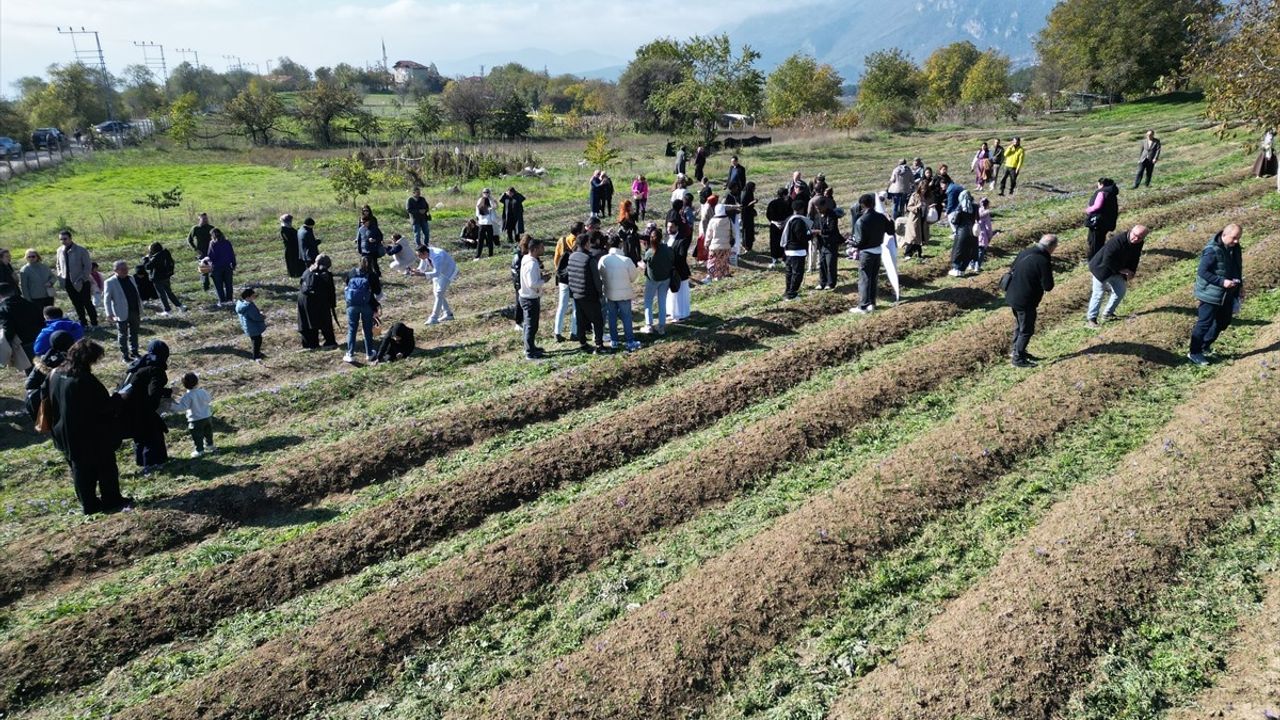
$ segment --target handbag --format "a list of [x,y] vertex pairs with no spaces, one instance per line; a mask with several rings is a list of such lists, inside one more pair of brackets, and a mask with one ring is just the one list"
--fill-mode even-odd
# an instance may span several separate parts
[[926,216],[926,223],[930,224],[934,224],[938,222],[940,218],[936,206],[930,206],[927,211]]
[[41,398],[35,421],[35,428],[37,432],[44,434],[50,434],[52,429],[51,413],[52,413],[51,401],[49,397],[45,396]]
[[695,250],[695,258],[699,261],[705,262],[708,258],[708,252],[705,239],[705,235],[701,234],[697,237],[697,242]]

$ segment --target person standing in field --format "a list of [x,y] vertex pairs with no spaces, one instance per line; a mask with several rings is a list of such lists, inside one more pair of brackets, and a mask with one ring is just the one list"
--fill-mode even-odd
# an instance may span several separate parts
[[1100,178],[1091,203],[1086,209],[1086,226],[1088,230],[1086,259],[1090,261],[1101,248],[1108,234],[1116,229],[1118,221],[1118,186],[1109,178]]
[[705,165],[707,161],[709,153],[704,146],[697,146],[694,158],[694,181],[701,181],[705,175]]
[[139,356],[139,338],[142,303],[141,297],[133,278],[129,273],[128,263],[123,260],[118,260],[114,263],[112,276],[106,280],[104,294],[104,303],[107,320],[116,324],[119,346],[124,362],[128,363]]
[[63,363],[48,377],[53,443],[62,453],[70,469],[77,498],[85,515],[106,512],[116,512],[133,506],[133,499],[121,495],[116,454],[121,440],[117,410],[119,403],[92,373],[92,366],[101,359],[104,353],[102,346],[87,339],[82,339],[71,346]]
[[615,232],[622,241],[623,254],[637,264],[641,261],[643,253],[640,230],[631,200],[624,200],[621,205],[617,219],[618,225]]
[[1001,286],[1006,292],[1006,302],[1010,307],[1015,319],[1011,352],[1011,363],[1014,367],[1027,368],[1035,366],[1037,359],[1026,351],[1029,341],[1034,334],[1038,307],[1046,292],[1052,291],[1054,284],[1051,257],[1059,242],[1055,234],[1045,234],[1037,243],[1019,253],[1008,272],[1001,280]]
[[915,257],[919,260],[924,260],[923,247],[929,238],[930,226],[928,219],[928,212],[931,206],[929,195],[929,185],[928,180],[922,179],[916,183],[915,191],[911,193],[906,206],[907,218],[903,244],[904,250],[904,257]]
[[448,288],[459,274],[459,268],[449,253],[439,246],[428,247],[423,245],[417,249],[419,264],[414,274],[431,279],[434,299],[432,311],[427,320],[428,325],[454,320],[454,314],[447,298]]
[[343,362],[353,363],[357,328],[362,328],[366,361],[372,361],[375,357],[374,343],[372,332],[374,317],[375,297],[381,293],[381,279],[373,272],[368,257],[360,259],[360,266],[346,275],[344,298],[347,308],[347,344]]
[[557,303],[553,329],[556,342],[565,342],[564,332],[566,315],[572,314],[570,321],[570,340],[579,340],[579,323],[576,307],[576,296],[572,295],[572,291],[568,269],[568,264],[575,247],[579,245],[578,237],[585,237],[586,228],[584,222],[578,221],[571,226],[567,234],[558,239],[553,252],[553,264],[556,273]]
[[644,175],[639,175],[633,181],[631,189],[633,204],[640,221],[645,221],[647,217],[647,204],[649,193],[649,188],[647,180]]
[[1086,327],[1098,329],[1099,313],[1105,289],[1110,288],[1112,295],[1102,312],[1101,320],[1107,321],[1116,320],[1115,312],[1126,293],[1128,283],[1135,275],[1143,248],[1144,241],[1149,232],[1147,227],[1139,224],[1132,227],[1129,231],[1112,235],[1099,252],[1090,259],[1089,266],[1092,278],[1092,291],[1086,314]]
[[[966,189],[961,189],[956,196],[956,205],[949,215],[954,234],[951,260],[952,268],[948,274],[953,277],[961,277],[969,268],[970,264],[976,260],[978,255],[978,240],[973,228],[977,215],[977,207],[971,193]],[[948,188],[958,188],[959,184],[953,183]]]
[[[608,240],[609,253],[599,260],[599,270],[605,303],[605,317],[610,336],[611,346],[615,351],[622,347],[628,352],[640,349],[640,343],[636,341],[633,333],[632,304],[634,293],[633,283],[638,272],[636,265],[622,253],[621,238],[613,237]],[[623,326],[625,344],[619,342],[618,323],[620,319]]]
[[785,223],[780,240],[784,253],[786,264],[786,279],[783,298],[788,301],[797,299],[803,281],[812,230],[812,224],[806,213],[807,204],[796,198],[792,203],[792,214]]
[[667,299],[674,270],[674,251],[663,242],[662,232],[651,222],[645,236],[645,249],[642,266],[645,275],[644,304],[645,324],[641,332],[645,334],[655,333],[661,336],[665,334],[667,311]]
[[172,390],[168,387],[167,364],[170,354],[167,344],[159,340],[153,340],[148,346],[148,352],[132,362],[127,369],[119,391],[122,400],[120,416],[128,436],[134,439],[136,464],[141,468],[144,475],[157,471],[168,459],[165,435],[167,428],[159,412],[162,403],[172,397]]
[[1140,155],[1138,169],[1132,189],[1137,189],[1145,176],[1145,186],[1149,188],[1152,178],[1155,164],[1159,161],[1162,149],[1162,143],[1156,136],[1154,130],[1148,130],[1140,147]]
[[286,213],[280,217],[280,235],[283,247],[284,258],[287,274],[292,278],[300,278],[306,266],[301,257],[298,235],[298,231],[293,225],[293,215]]
[[990,186],[987,190],[994,190],[996,183],[1000,177],[1001,170],[1005,162],[1006,149],[1002,144],[999,138],[995,138],[991,147],[990,152],[991,172],[989,176]]
[[589,184],[589,214],[598,217],[600,214],[600,190],[602,181],[601,178],[602,170],[596,170],[590,179]]
[[199,379],[195,373],[188,372],[183,377],[181,382],[186,392],[180,399],[174,402],[173,407],[174,412],[184,412],[187,420],[189,433],[195,448],[191,454],[192,458],[215,453],[216,449],[213,440],[212,401],[208,392],[202,388],[198,387]]
[[784,257],[781,241],[783,226],[790,215],[790,202],[785,188],[779,188],[775,195],[774,199],[767,204],[765,212],[769,230],[769,251],[771,259],[769,267],[771,269],[777,265]]
[[501,217],[503,230],[506,234],[507,242],[514,245],[517,237],[525,232],[524,213],[524,206],[525,196],[518,192],[514,186],[510,186],[501,197],[502,213]]
[[406,202],[406,210],[412,226],[415,246],[425,246],[430,245],[430,225],[431,217],[429,204],[425,197],[423,197],[419,186],[413,186],[411,195]]
[[673,270],[675,275],[668,295],[667,304],[670,322],[679,322],[689,317],[691,312],[690,292],[691,269],[688,261],[688,257],[693,237],[692,225],[686,212],[692,207],[690,201],[686,199],[682,201],[674,201],[666,219],[667,245],[672,248],[674,260]]
[[0,284],[8,284],[19,288],[20,284],[19,272],[14,269],[12,263],[12,258],[10,250],[6,248],[0,248]]
[[336,348],[337,344],[334,332],[334,321],[336,310],[336,289],[334,279],[330,270],[331,260],[328,255],[320,254],[309,268],[303,274],[298,295],[298,331],[302,339],[302,348],[312,350],[321,347],[319,342],[322,334],[325,348]]
[[600,184],[598,197],[600,208],[599,217],[605,218],[612,215],[613,209],[612,201],[615,192],[615,188],[612,179],[607,173],[602,171],[600,177]]
[[175,273],[175,264],[171,253],[158,242],[153,242],[148,249],[148,255],[143,258],[143,267],[152,283],[161,302],[163,310],[158,315],[162,317],[168,317],[171,305],[179,311],[185,312],[185,308],[172,289],[172,279]]
[[756,233],[756,225],[755,221],[758,214],[757,206],[756,187],[755,182],[748,182],[744,188],[740,201],[740,210],[738,220],[740,231],[740,252],[753,252]]
[[1229,327],[1243,295],[1243,273],[1240,243],[1243,232],[1240,225],[1234,223],[1227,226],[1210,240],[1202,252],[1195,279],[1194,294],[1199,303],[1197,321],[1192,330],[1188,359],[1197,365],[1208,365],[1213,354],[1212,346],[1222,331]]
[[1025,161],[1025,149],[1022,145],[1020,137],[1014,137],[1011,145],[1004,153],[1005,172],[1000,182],[1000,188],[999,195],[1005,195],[1006,180],[1008,184],[1008,195],[1013,195],[1016,190],[1017,181]]
[[56,274],[62,280],[64,288],[76,312],[79,322],[86,327],[98,327],[97,311],[92,299],[92,282],[90,276],[93,270],[93,265],[88,250],[74,243],[71,231],[66,228],[59,233],[60,244],[56,259]]
[[384,241],[384,236],[380,228],[376,217],[369,206],[365,205],[361,208],[355,244],[357,253],[361,258],[368,259],[370,271],[377,276],[381,275],[378,259],[385,254]]
[[235,308],[242,330],[251,341],[252,359],[256,362],[260,362],[266,358],[262,352],[262,338],[267,327],[266,318],[256,304],[256,292],[251,286],[243,290]]
[[837,282],[838,262],[839,253],[845,243],[839,229],[839,219],[844,215],[844,211],[836,206],[833,201],[823,198],[819,202],[819,214],[815,229],[817,236],[817,247],[820,258],[818,263],[819,281],[818,290],[835,290]]
[[[213,227],[207,213],[203,212],[198,215],[198,222],[190,230],[187,240],[188,244],[196,254],[197,261],[208,257]],[[210,291],[211,278],[207,273],[202,276],[203,290]]]
[[677,151],[675,157],[674,172],[677,177],[687,175],[687,147],[682,145]]
[[1275,129],[1268,129],[1263,136],[1259,153],[1253,167],[1253,173],[1255,177],[1261,178],[1279,174],[1280,166],[1277,161],[1277,157],[1275,153]]
[[977,231],[977,256],[970,264],[971,272],[980,272],[994,234],[992,215],[989,198],[984,197],[978,204],[976,225]]
[[895,220],[903,214],[910,194],[915,185],[911,168],[908,166],[906,158],[902,158],[891,174],[887,191],[893,202],[893,215],[891,219]]
[[893,222],[875,210],[876,199],[874,195],[867,193],[858,198],[861,212],[853,227],[852,244],[857,252],[859,267],[859,278],[858,282],[859,296],[858,305],[850,309],[853,314],[867,314],[875,311],[883,245],[886,237],[893,233]]
[[315,220],[309,217],[303,220],[303,225],[298,235],[299,257],[306,267],[311,266],[320,255],[318,238],[315,233]]
[[475,215],[480,232],[477,241],[475,260],[480,260],[487,245],[489,257],[493,257],[494,248],[496,241],[495,236],[498,220],[490,188],[484,188],[480,197],[477,201],[475,209]]
[[523,320],[523,332],[525,355],[527,359],[537,359],[545,356],[545,351],[536,344],[536,336],[539,328],[540,314],[540,302],[544,289],[541,261],[542,242],[526,234],[519,239],[521,248],[519,301]]
[[707,275],[704,282],[709,283],[729,276],[729,256],[733,240],[732,225],[727,213],[726,205],[718,202],[714,207],[712,216],[705,226],[705,240],[708,254],[707,265]]
[[975,185],[978,190],[984,189],[987,182],[988,182],[991,169],[990,162],[990,150],[987,142],[983,142],[971,162],[971,169],[974,173],[975,179]]
[[589,333],[594,337],[594,354],[606,353],[603,343],[603,328],[602,286],[599,271],[599,262],[604,256],[588,234],[581,232],[570,240],[571,247],[567,248],[566,275],[564,283],[571,293],[574,305],[574,315],[578,330],[576,334],[582,352],[592,352],[592,347],[588,342]]
[[744,187],[747,181],[747,168],[741,164],[737,155],[731,158],[725,186],[729,188],[736,187],[740,188]]
[[55,275],[53,269],[43,263],[40,254],[33,248],[28,248],[25,253],[25,263],[19,272],[19,282],[22,297],[42,308],[54,305]]
[[233,288],[234,274],[237,264],[237,260],[233,246],[220,229],[214,227],[211,232],[211,241],[208,247],[208,260],[211,267],[211,273],[218,299],[217,307],[222,307],[233,304]]

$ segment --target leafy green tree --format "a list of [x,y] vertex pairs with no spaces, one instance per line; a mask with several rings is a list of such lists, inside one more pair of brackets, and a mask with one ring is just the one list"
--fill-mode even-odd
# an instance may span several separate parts
[[591,166],[600,169],[605,169],[619,158],[622,150],[611,145],[608,136],[601,130],[595,134],[587,143],[584,149],[583,157]]
[[439,104],[433,99],[429,97],[421,97],[414,108],[411,121],[414,129],[425,138],[437,132],[443,124],[444,116]]
[[163,227],[163,210],[180,207],[183,194],[181,187],[175,185],[172,189],[155,193],[145,193],[143,197],[131,200],[133,204],[149,207],[155,210],[157,214],[157,227]]
[[25,142],[31,131],[30,123],[18,104],[0,97],[0,135],[10,137],[21,142]]
[[1280,124],[1280,94],[1277,90],[1277,80],[1280,76],[1280,13],[1270,0],[1237,0],[1215,24],[1215,29],[1200,41],[1188,59],[1187,68],[1203,79],[1207,100],[1206,115],[1212,120],[1223,123],[1241,120],[1257,128],[1273,128]]
[[488,121],[488,125],[492,132],[500,136],[508,139],[526,136],[533,123],[524,100],[518,95],[513,93],[508,95],[506,99],[494,112]]
[[363,162],[354,158],[343,158],[336,161],[333,165],[333,171],[330,176],[330,181],[335,193],[336,200],[340,205],[350,202],[353,208],[358,197],[367,195],[372,185],[372,176]]
[[198,123],[197,112],[199,108],[199,100],[194,92],[187,92],[178,98],[170,105],[168,115],[170,124],[168,130],[170,137],[176,142],[183,143],[187,148],[191,148],[191,140],[196,137]]
[[182,62],[170,73],[166,89],[168,96],[175,98],[189,92],[197,96],[200,109],[207,110],[218,108],[236,95],[238,91],[233,88],[226,76],[206,67],[197,68],[187,62]]
[[1177,74],[1183,59],[1196,41],[1199,33],[1212,27],[1210,23],[1194,21],[1215,16],[1222,10],[1220,0],[1127,0],[1121,3],[1110,0],[1065,0],[1053,8],[1035,43],[1042,66],[1050,66],[1062,76],[1066,87],[1111,95],[1149,91],[1160,80]]
[[327,145],[333,143],[333,122],[341,117],[351,115],[360,109],[363,97],[351,87],[321,80],[316,82],[313,88],[297,94],[297,112],[317,142]]
[[649,108],[660,114],[680,118],[688,129],[697,129],[708,144],[714,139],[718,120],[725,113],[755,114],[761,110],[763,102],[763,75],[754,65],[760,54],[744,45],[735,57],[728,35],[723,34],[709,37],[694,37],[679,45],[680,54],[689,63],[678,82],[658,87],[648,99]]
[[938,48],[927,58],[922,69],[926,86],[926,100],[933,108],[947,108],[961,101],[962,86],[971,69],[981,56],[979,49],[968,41],[961,41]]
[[224,113],[228,120],[241,128],[241,132],[255,144],[266,144],[270,142],[270,133],[278,129],[279,124],[286,113],[286,109],[276,93],[259,80],[255,79],[249,83],[248,87],[233,98],[225,107]]
[[364,142],[372,144],[377,141],[383,130],[383,125],[379,117],[368,111],[361,109],[357,109],[346,114],[344,128],[359,135]]
[[166,101],[163,91],[156,82],[154,72],[145,65],[136,64],[125,67],[121,78],[126,89],[120,94],[122,103],[131,117],[147,117],[164,108]]
[[988,50],[981,55],[968,71],[962,84],[959,98],[961,102],[970,105],[976,105],[1004,100],[1010,95],[1010,86],[1009,75],[1011,63],[1007,57],[994,50]]
[[451,81],[446,87],[442,96],[442,101],[446,116],[452,121],[463,124],[467,129],[470,137],[475,138],[479,127],[491,114],[495,108],[496,102],[493,94],[484,79],[472,77]]
[[311,73],[306,67],[286,56],[280,56],[271,74],[277,88],[284,91],[294,91],[303,90],[311,85]]
[[765,110],[770,123],[784,123],[805,114],[834,111],[840,107],[839,98],[843,80],[832,66],[819,63],[809,55],[797,53],[789,57],[768,76],[765,87]]
[[119,107],[119,98],[114,89],[116,82],[113,76],[97,68],[91,68],[79,62],[61,66],[55,65],[48,68],[49,81],[33,99],[29,107],[30,119],[37,126],[82,127],[108,119],[108,108]]
[[636,124],[642,130],[673,130],[676,125],[675,117],[680,113],[658,113],[649,106],[648,100],[658,88],[675,84],[681,80],[689,65],[676,54],[645,52],[652,44],[637,51],[636,56],[628,65],[618,80],[616,96],[616,111]]
[[859,86],[857,101],[859,123],[893,129],[905,129],[914,123],[914,110],[925,90],[925,80],[920,70],[899,48],[875,52],[866,57],[864,74]]

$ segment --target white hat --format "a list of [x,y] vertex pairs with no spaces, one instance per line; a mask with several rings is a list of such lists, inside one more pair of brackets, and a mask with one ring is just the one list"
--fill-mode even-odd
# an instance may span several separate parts
[[726,217],[727,215],[726,208],[724,204],[719,203],[715,206],[714,213],[714,217]]

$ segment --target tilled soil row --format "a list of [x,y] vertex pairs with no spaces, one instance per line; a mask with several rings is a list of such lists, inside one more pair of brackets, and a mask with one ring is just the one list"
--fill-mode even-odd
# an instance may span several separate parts
[[[658,374],[683,371],[766,337],[794,331],[800,326],[844,309],[846,301],[839,295],[814,294],[796,303],[764,311],[760,316],[731,320],[715,332],[661,344],[605,369],[592,362],[589,373],[580,368],[565,373],[530,390],[518,389],[476,406],[445,413],[432,418],[364,431],[338,444],[323,458],[304,452],[278,464],[285,469],[280,477],[265,481],[256,472],[211,485],[138,512],[114,516],[70,531],[39,534],[10,544],[0,566],[0,605],[58,579],[124,565],[137,557],[188,543],[226,526],[269,515],[331,493],[349,491],[380,480],[426,460],[523,425],[551,419],[610,397],[625,389],[653,381]],[[998,252],[1019,249],[1026,238],[1072,226],[1075,213],[1062,213],[1042,229],[1022,235],[1016,232],[1002,233],[992,245]],[[942,275],[947,268],[945,257],[939,253],[927,262],[903,266],[902,278],[920,281]],[[1205,181],[1144,197],[1147,202],[1176,202],[1227,182]],[[921,300],[953,301],[948,290],[922,295]],[[995,278],[987,277],[975,282],[986,290],[994,290]]]
[[[777,438],[773,443],[752,442],[743,452],[730,452],[712,466],[697,457],[655,470],[504,540],[442,565],[412,583],[371,597],[294,639],[281,639],[267,645],[245,661],[190,685],[164,712],[178,705],[198,705],[215,714],[250,705],[268,714],[286,714],[318,697],[353,693],[416,645],[439,638],[451,628],[474,619],[490,608],[515,599],[521,594],[585,568],[609,552],[636,540],[647,532],[689,519],[702,507],[725,500],[750,482],[844,433],[849,426],[907,400],[916,393],[972,371],[977,361],[999,355],[1007,345],[1008,319],[1001,317],[947,336],[889,368],[877,368],[787,412],[739,433],[733,447],[746,446],[745,437]],[[1082,277],[1059,301],[1061,315],[1078,309],[1089,289]],[[1171,256],[1153,255],[1147,269],[1174,261]],[[229,693],[226,706],[214,697]],[[1198,247],[1199,240],[1183,242],[1189,248]]]
[[[253,553],[224,566],[199,573],[176,585],[87,614],[67,618],[0,649],[0,666],[22,668],[10,676],[12,691],[0,690],[0,696],[28,697],[89,682],[149,646],[204,631],[221,618],[245,609],[270,607],[331,579],[342,577],[397,553],[413,552],[553,488],[620,465],[673,439],[789,388],[823,368],[845,363],[867,350],[989,301],[990,294],[974,288],[956,302],[928,301],[913,303],[911,313],[893,315],[902,322],[892,329],[868,322],[841,327],[745,364],[729,376],[681,402],[684,422],[662,423],[655,427],[648,421],[669,411],[671,399],[659,398],[630,409],[595,429],[598,436],[616,438],[609,448],[552,439],[458,477],[446,487],[431,486],[269,550]],[[1003,351],[1009,321],[1001,314],[914,353],[926,358],[945,349],[974,363],[987,362]],[[1089,293],[1088,277],[1078,277],[1060,287],[1042,309],[1041,317],[1049,322],[1077,310]],[[934,385],[948,378],[950,368],[923,362],[924,367],[909,369]],[[1147,260],[1142,277],[1148,277],[1174,261],[1172,254],[1155,254]],[[1199,240],[1180,240],[1166,246],[1170,249],[1193,251]],[[95,637],[93,647],[83,647],[82,637]],[[632,432],[637,427],[650,427],[646,433]]]
[[[834,718],[1003,717],[1049,717],[1060,710],[1085,675],[1089,662],[1171,578],[1181,558],[1211,531],[1260,498],[1256,481],[1268,470],[1280,439],[1280,376],[1279,325],[1273,324],[1258,336],[1259,352],[1239,361],[1200,388],[1195,399],[1179,408],[1170,422],[1140,450],[1125,458],[1111,477],[1075,490],[1005,555],[986,578],[947,606],[925,629],[923,635],[900,649],[895,660],[871,672],[831,713]],[[1256,695],[1238,698],[1250,703],[1262,699]],[[1250,718],[1263,717],[1260,708]]]
[[[584,648],[541,669],[528,678],[498,689],[473,714],[488,718],[664,718],[706,701],[753,657],[781,641],[836,597],[842,577],[860,570],[881,553],[912,535],[919,526],[982,492],[983,487],[1071,424],[1097,416],[1114,397],[1137,384],[1155,380],[1159,369],[1179,361],[1192,321],[1177,305],[1185,303],[1185,290],[1178,290],[1116,331],[1105,332],[1081,352],[1062,359],[1012,388],[1000,402],[972,410],[894,453],[862,477],[852,477],[824,496],[779,520],[773,527],[672,586],[658,598],[586,642]],[[1270,287],[1280,279],[1280,243],[1271,242],[1265,267],[1249,264],[1254,287]],[[959,682],[954,676],[939,675],[939,684]],[[951,717],[963,714],[942,712],[928,716]],[[1011,717],[1039,717],[1043,715],[1013,713]],[[875,712],[856,717],[884,717]]]
[[[1263,604],[1259,611],[1246,619],[1236,634],[1237,646],[1228,657],[1225,670],[1214,686],[1197,696],[1192,704],[1168,715],[1168,720],[1261,720],[1280,716],[1280,574],[1273,570],[1266,584],[1267,589]],[[1279,363],[1273,362],[1268,365],[1273,369]]]

